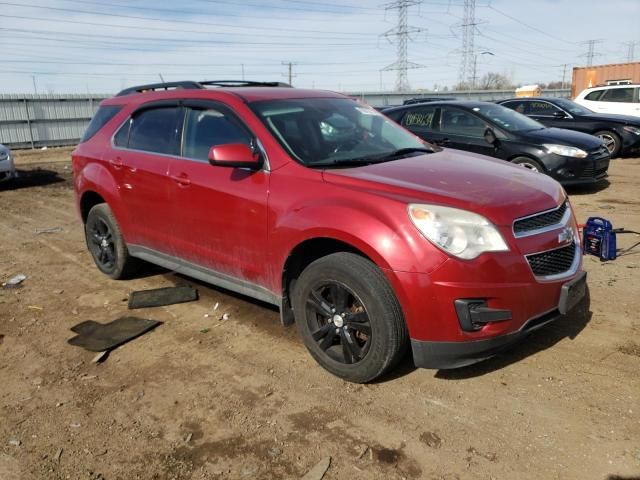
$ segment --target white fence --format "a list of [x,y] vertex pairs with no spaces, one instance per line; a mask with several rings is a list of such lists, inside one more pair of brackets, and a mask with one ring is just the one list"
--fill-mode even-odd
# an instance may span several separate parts
[[34,148],[44,146],[74,145],[82,135],[88,123],[97,110],[98,104],[108,95],[31,95],[11,94],[9,95],[0,95],[0,143],[13,148]]

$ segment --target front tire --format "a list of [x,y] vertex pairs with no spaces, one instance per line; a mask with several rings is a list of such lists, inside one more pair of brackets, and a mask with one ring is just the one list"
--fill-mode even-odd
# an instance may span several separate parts
[[527,157],[517,157],[511,161],[511,163],[519,165],[532,171],[535,171],[541,173],[545,173],[544,167],[537,161]]
[[298,278],[293,289],[292,300],[296,324],[300,335],[309,352],[320,365],[333,374],[345,380],[357,383],[367,383],[379,377],[396,365],[405,353],[408,342],[408,334],[400,306],[392,289],[381,270],[370,261],[353,253],[339,252],[319,259],[309,265]]
[[103,203],[94,206],[89,212],[85,226],[85,237],[87,246],[97,267],[105,274],[113,279],[122,279],[130,277],[135,271],[138,265],[137,259],[130,256],[119,226],[109,206]]
[[615,133],[610,131],[599,131],[593,134],[601,139],[608,150],[611,158],[615,158],[619,154],[621,147],[621,140],[619,136]]

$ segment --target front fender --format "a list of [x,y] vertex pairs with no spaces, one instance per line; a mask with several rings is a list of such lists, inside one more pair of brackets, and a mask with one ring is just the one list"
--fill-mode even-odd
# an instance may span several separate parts
[[297,208],[290,209],[275,225],[271,233],[273,252],[279,252],[275,266],[274,278],[279,279],[276,285],[281,292],[281,276],[286,260],[296,246],[308,240],[320,238],[327,238],[343,242],[360,251],[369,258],[382,270],[430,273],[445,261],[447,256],[424,239],[410,221],[406,212],[406,204],[399,202],[378,202],[378,208],[375,202],[363,198],[357,201],[350,199],[348,203],[340,200],[330,201],[325,199]]

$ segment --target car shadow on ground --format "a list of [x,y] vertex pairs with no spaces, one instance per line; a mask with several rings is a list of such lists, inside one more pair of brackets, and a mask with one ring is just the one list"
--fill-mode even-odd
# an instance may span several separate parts
[[508,349],[489,359],[467,367],[449,370],[439,370],[436,374],[436,378],[448,380],[464,380],[492,373],[552,347],[565,338],[575,339],[586,326],[592,318],[592,313],[590,309],[590,294],[588,288],[586,295],[580,304],[565,317],[559,319],[533,332],[522,341],[515,344]]
[[606,179],[605,179],[597,183],[589,185],[584,185],[566,186],[565,189],[568,195],[570,196],[588,195],[600,192],[600,191],[604,190],[610,186],[610,182]]
[[16,190],[25,188],[46,186],[50,185],[63,183],[69,181],[69,179],[63,178],[58,172],[51,170],[37,168],[32,170],[18,170],[17,173],[18,174],[17,178],[0,183],[0,191]]

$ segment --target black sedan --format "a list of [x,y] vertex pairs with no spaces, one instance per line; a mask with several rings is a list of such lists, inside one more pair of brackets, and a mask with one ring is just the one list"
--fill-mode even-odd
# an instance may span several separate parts
[[612,158],[640,150],[640,117],[612,114],[596,113],[570,100],[559,98],[546,98],[536,97],[504,100],[497,103],[530,117],[549,127],[563,128],[591,134],[600,137],[609,150]]
[[500,105],[486,102],[456,101],[452,102],[434,102],[390,108],[382,112],[390,118],[425,140],[441,146],[464,150],[502,159],[549,175],[564,185],[595,183],[606,177],[610,158],[609,152],[600,139],[591,135],[555,128],[548,128],[532,119]]

